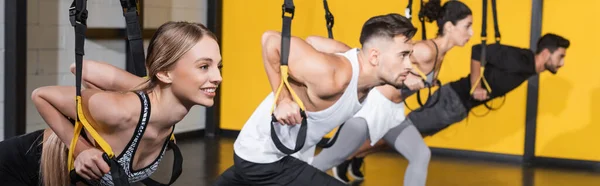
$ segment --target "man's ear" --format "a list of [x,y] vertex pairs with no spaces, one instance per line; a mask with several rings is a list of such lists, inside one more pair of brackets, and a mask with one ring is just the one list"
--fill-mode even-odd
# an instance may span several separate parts
[[543,57],[546,61],[547,62],[550,58],[552,54],[552,52],[548,51],[550,50],[546,48],[544,49],[543,49],[541,53]]
[[382,57],[379,55],[381,55],[379,50],[374,48],[371,48],[369,51],[369,56],[368,60],[371,65],[375,66],[379,64],[379,60],[381,60],[378,58]]
[[161,82],[169,84],[173,82],[172,81],[171,74],[167,71],[161,71],[157,73],[156,76]]

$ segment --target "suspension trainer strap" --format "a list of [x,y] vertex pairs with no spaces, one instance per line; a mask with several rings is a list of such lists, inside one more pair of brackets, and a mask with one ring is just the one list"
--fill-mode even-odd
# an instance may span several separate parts
[[[487,23],[487,0],[483,0],[482,28],[481,38],[482,38],[481,60],[481,64],[480,77],[476,82],[471,89],[471,94],[473,94],[475,88],[481,80],[483,82],[489,96],[492,96],[492,89],[487,81],[484,76],[485,65],[487,64],[486,57],[486,43],[487,29],[486,31]],[[495,38],[496,45],[501,43],[501,36],[499,28],[497,12],[496,0],[491,0],[492,4],[493,22],[494,26]],[[506,97],[502,95],[503,99],[498,108],[494,108],[488,104],[488,100],[482,104],[489,110],[487,112],[481,115],[473,113],[475,116],[479,117],[487,115],[490,111],[499,109],[505,102]]]
[[329,8],[327,0],[323,0],[323,2],[325,13],[326,26],[328,31],[328,37],[331,39],[335,38],[333,36],[332,29],[334,25],[334,17]]
[[277,121],[273,113],[272,115],[271,127],[271,136],[272,140],[277,148],[283,153],[289,155],[297,152],[301,150],[304,146],[307,135],[307,118],[305,114],[305,108],[302,102],[294,91],[291,87],[288,81],[288,59],[290,50],[291,30],[291,22],[294,16],[295,8],[293,0],[284,0],[284,4],[282,6],[282,18],[283,20],[282,29],[280,67],[281,78],[281,82],[276,92],[273,106],[271,110],[271,114],[273,112],[280,93],[283,87],[286,86],[292,96],[293,100],[299,105],[300,109],[300,113],[303,119],[298,134],[295,147],[293,150],[288,148],[284,145],[282,143],[276,134],[274,126]]
[[490,95],[492,92],[491,88],[488,83],[484,76],[485,67],[487,63],[486,58],[486,50],[487,46],[486,42],[487,38],[487,1],[489,0],[483,0],[482,17],[482,22],[481,41],[481,45],[480,72],[479,77],[476,81],[472,86],[470,92],[471,96],[474,93],[475,89],[479,84],[481,82],[483,82],[484,86],[487,90]]
[[[427,40],[426,31],[426,24],[425,26],[426,18],[424,12],[424,5],[423,0],[420,0],[420,9],[418,17],[419,17],[419,21],[421,22],[422,32],[422,39],[423,41]],[[413,68],[423,80],[425,84],[426,83],[427,85],[427,77],[413,62]],[[436,55],[436,62],[437,60],[437,53]],[[412,4],[412,2],[409,2],[409,4]],[[427,86],[430,87],[432,86]],[[434,68],[435,70],[435,67]]]
[[[330,39],[334,39],[333,32],[332,34],[332,30],[334,23],[334,17],[332,13],[330,12],[327,0],[323,0],[323,3],[325,11],[326,26],[328,31],[328,36]],[[343,124],[338,127],[338,129],[334,136],[330,141],[326,138],[322,138],[317,145],[318,146],[322,148],[328,148],[334,145],[341,130],[344,124]]]
[[110,146],[97,132],[86,118],[83,111],[81,92],[82,76],[83,57],[85,54],[84,50],[85,38],[87,27],[87,19],[88,15],[87,6],[87,0],[74,0],[69,10],[69,17],[71,25],[74,27],[75,33],[75,40],[76,88],[76,113],[73,137],[68,152],[68,167],[71,185],[76,185],[77,182],[89,183],[75,172],[74,165],[74,151],[78,140],[84,129],[88,131],[98,146],[104,151],[103,158],[108,164],[111,170],[111,174],[114,185],[119,186],[129,185],[127,178],[119,164],[114,158],[114,152]]
[[147,186],[166,186],[171,185],[178,179],[182,172],[182,170],[183,158],[180,150],[173,140],[170,140],[166,143],[168,143],[168,147],[173,150],[174,157],[174,161],[170,180],[168,184],[163,184],[158,182],[154,180],[149,177],[141,181]]
[[[491,0],[492,4],[492,9],[494,25],[495,37],[496,44],[501,44],[501,37],[499,28],[496,4],[496,0]],[[484,102],[484,106],[489,110],[496,110],[502,107],[505,102],[506,98],[504,94],[502,97],[502,101],[499,107],[498,108],[494,108],[490,105],[488,105],[488,102]],[[491,90],[490,93],[491,95]]]
[[[422,40],[426,40],[427,39],[426,34],[425,18],[423,6],[424,6],[423,0],[420,0],[420,9],[418,15],[419,21],[421,22],[422,32]],[[409,19],[412,19],[412,10],[413,0],[409,0],[408,3],[407,7],[405,9],[405,17]]]
[[74,135],[71,141],[68,153],[68,167],[71,177],[71,184],[74,184],[78,181],[82,181],[83,179],[75,173],[74,166],[74,156],[73,154],[79,137],[83,131],[81,130],[85,128],[100,147],[105,153],[105,159],[110,166],[112,170],[119,170],[120,166],[112,164],[109,160],[113,158],[114,154],[110,146],[93,128],[84,116],[83,111],[81,94],[82,72],[83,58],[84,54],[85,35],[87,28],[87,19],[88,15],[87,8],[87,0],[74,0],[69,10],[69,17],[71,25],[74,27],[75,33],[75,38],[76,82],[76,114],[74,130]]
[[412,18],[412,8],[413,0],[409,0],[408,3],[408,4],[405,10],[405,17],[409,19],[410,21]]
[[422,29],[422,40],[427,40],[426,28],[425,21],[425,13],[423,0],[420,0],[420,8],[419,15],[419,19],[421,23]]
[[[417,101],[420,106],[420,108],[414,110],[409,107],[406,101],[404,101],[405,106],[410,110],[413,112],[419,112],[426,108],[430,108],[437,104],[439,100],[439,96],[431,102],[432,94],[432,88],[436,83],[441,86],[441,82],[437,77],[437,75],[433,77],[432,82],[433,83],[427,83],[427,78],[424,74],[418,67],[414,66],[415,71],[417,71],[422,78],[424,82],[425,87],[428,89],[428,98],[429,99],[424,102],[422,100],[420,90],[416,90],[416,97]],[[431,41],[435,47],[436,52],[435,55],[435,60],[433,65],[434,67],[430,73],[435,73],[435,67],[437,66],[439,53],[439,48],[437,44],[433,40]],[[441,89],[436,90],[441,93]]]
[[[420,21],[421,21],[423,30],[422,35],[423,33],[422,38],[424,40],[426,40],[425,28],[424,19],[425,19],[423,9],[423,0],[421,0],[420,3],[421,9],[418,16]],[[413,64],[412,64],[415,72],[410,72],[414,75],[421,77],[425,82],[427,81],[427,77],[418,67]],[[412,8],[413,0],[409,0],[408,3],[408,4],[405,10],[405,17],[409,19],[412,19]]]
[[133,74],[141,77],[146,76],[145,61],[142,33],[139,21],[138,6],[137,0],[120,0],[121,5],[123,9],[123,16],[125,17],[127,38],[132,59],[133,59]]
[[491,0],[492,4],[492,10],[494,22],[495,35],[496,43],[499,44],[500,44],[501,37],[498,23],[497,14],[496,4],[496,0]]
[[[421,71],[415,63],[411,64],[413,67],[413,71],[409,72],[412,74],[421,78],[423,82],[426,87],[430,87],[431,86],[428,82],[427,84],[427,79],[428,79],[424,72]],[[421,10],[419,12],[418,16],[420,23],[421,21],[422,33],[422,40],[426,40],[425,22],[425,18],[423,10],[423,0],[420,0],[420,6]],[[412,10],[413,0],[409,0],[408,3],[407,7],[405,9],[405,17],[412,20]],[[417,100],[420,106],[423,107],[423,105],[422,101],[420,97],[420,92],[421,91],[417,90]],[[414,110],[410,108],[406,102],[406,100],[404,103],[407,108],[412,111],[420,111],[421,109]],[[408,87],[403,87],[406,88]]]

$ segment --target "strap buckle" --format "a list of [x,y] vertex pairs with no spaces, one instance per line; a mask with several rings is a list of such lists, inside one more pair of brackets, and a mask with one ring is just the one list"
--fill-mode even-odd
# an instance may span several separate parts
[[419,20],[422,22],[423,22],[427,19],[426,18],[424,14],[424,11],[422,10],[420,10],[418,16]]
[[137,16],[139,15],[139,11],[137,11],[138,5],[135,0],[120,0],[120,1],[123,11],[124,16],[127,16],[127,13],[130,12],[135,12],[136,17]]
[[327,24],[327,28],[333,28],[334,22],[334,17],[332,13],[328,11],[327,10],[325,17]]
[[283,6],[282,4],[282,17],[285,17],[285,13],[287,13],[291,14],[291,18],[293,19],[294,18],[295,10],[295,6],[290,7],[286,7],[285,3]]
[[120,5],[121,3],[122,8],[129,8],[130,6],[129,5],[129,1],[127,0],[120,0]]
[[88,12],[86,9],[82,10],[79,10],[75,7],[70,7],[69,11],[70,21],[72,26],[79,24],[87,25],[87,23],[86,21],[88,17]]
[[[487,40],[487,36],[482,35],[481,37],[481,41],[484,42],[488,41]],[[482,47],[484,47],[483,45]]]

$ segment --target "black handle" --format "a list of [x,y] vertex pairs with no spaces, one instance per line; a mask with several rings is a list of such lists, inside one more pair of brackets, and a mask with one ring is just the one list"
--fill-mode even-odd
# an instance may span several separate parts
[[[86,184],[87,185],[91,185],[89,182],[78,174],[76,172],[74,168],[73,170],[71,170],[69,174],[71,185],[74,186],[79,182],[82,182]],[[110,159],[107,154],[108,153],[103,153],[102,157],[105,162],[109,163]]]
[[277,149],[284,153],[288,155],[295,153],[301,150],[303,147],[305,143],[307,135],[307,119],[306,115],[304,111],[300,110],[300,113],[302,118],[301,127],[299,131],[297,136],[295,148],[293,150],[288,148],[284,145],[282,143],[278,137],[275,131],[274,127],[274,123],[278,121],[277,120],[273,113],[272,115],[272,121],[270,122],[271,128],[271,137]]

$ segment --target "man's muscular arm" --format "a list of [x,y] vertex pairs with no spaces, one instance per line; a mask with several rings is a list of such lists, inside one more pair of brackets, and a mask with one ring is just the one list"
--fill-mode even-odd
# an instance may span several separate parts
[[[320,97],[326,97],[339,92],[335,77],[335,73],[336,65],[339,65],[339,61],[328,59],[332,57],[316,50],[305,41],[297,37],[291,37],[290,44],[290,51],[288,59],[289,77],[295,81],[308,87],[308,89],[313,94]],[[262,37],[263,59],[266,72],[273,92],[276,92],[281,82],[280,62],[281,40],[281,33],[273,31],[266,31]],[[291,96],[287,87],[283,87],[280,94],[279,98],[276,102],[277,106],[285,105],[294,105]],[[298,117],[290,117],[281,112],[281,118],[275,113],[278,119],[287,117],[290,121],[282,123],[290,124],[299,123]],[[293,112],[293,109],[300,110],[292,106],[289,108],[281,108],[287,112]],[[295,115],[295,113],[287,115]]]
[[[338,60],[332,60],[330,55],[318,51],[305,41],[297,37],[292,37],[290,44],[290,52],[288,60],[289,71],[289,75],[293,80],[311,88],[310,91],[320,97],[326,97],[336,93],[337,89],[335,88],[338,83],[334,77],[335,70],[340,63]],[[263,56],[268,77],[274,92],[277,90],[281,80],[281,75],[279,70],[280,60],[281,35],[277,32],[270,31],[263,34]]]
[[332,39],[319,36],[309,36],[305,41],[317,50],[321,52],[328,53],[340,53],[345,52],[351,49],[349,46],[339,41]]

